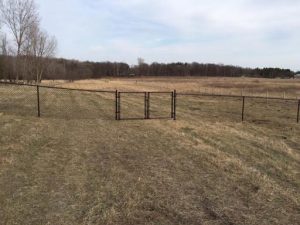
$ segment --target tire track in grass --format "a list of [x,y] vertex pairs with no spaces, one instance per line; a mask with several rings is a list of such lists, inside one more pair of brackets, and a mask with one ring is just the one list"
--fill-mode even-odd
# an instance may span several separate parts
[[[176,139],[181,139],[182,143],[186,143],[185,150],[190,149],[190,151],[186,151],[186,154],[191,154],[191,161],[193,161],[197,158],[191,150],[198,151],[204,161],[217,163],[212,168],[216,169],[213,173],[220,176],[219,179],[214,181],[209,178],[208,179],[213,181],[212,192],[214,189],[219,190],[214,194],[225,203],[232,197],[236,204],[239,197],[241,206],[236,208],[235,212],[243,211],[241,207],[246,207],[245,215],[248,214],[254,219],[261,224],[270,224],[271,221],[267,222],[265,217],[256,217],[252,210],[257,208],[264,207],[267,213],[273,217],[280,218],[279,221],[289,215],[291,221],[297,221],[295,214],[299,205],[299,198],[293,196],[299,195],[292,189],[286,190],[287,185],[283,183],[278,183],[274,177],[270,176],[263,170],[256,169],[256,165],[250,164],[243,159],[245,157],[238,157],[234,154],[228,154],[226,150],[221,146],[210,143],[202,144],[202,138],[200,138],[200,144],[201,148],[198,147],[196,142],[199,137],[213,137],[217,137],[221,133],[215,134],[215,132],[210,133],[207,125],[212,126],[218,126],[211,123],[205,124],[205,122],[201,122],[201,126],[197,128],[196,124],[190,123],[191,130],[196,133],[194,134],[185,131],[184,134],[177,133],[180,129],[180,127],[187,127],[186,121],[174,124],[170,123],[172,126],[166,126],[166,122],[159,122],[159,120],[155,126],[159,125],[160,129],[164,130],[169,133],[174,133]],[[241,188],[237,196],[232,191],[237,188],[234,184],[238,184]],[[275,216],[273,213],[273,206],[278,208],[279,212]],[[235,142],[228,138],[228,141],[234,146],[227,146],[235,148]],[[229,132],[225,129],[219,128],[221,129],[223,134]],[[259,191],[259,194],[255,194],[257,187]],[[222,206],[217,207],[216,209],[218,210],[222,209]],[[236,213],[229,218],[237,217]],[[222,179],[220,177],[224,177],[225,180],[219,183]],[[179,137],[184,135],[184,141]],[[223,139],[221,143],[227,143]],[[277,224],[274,219],[272,223]],[[254,178],[249,179],[249,175]],[[228,188],[228,193],[224,190]],[[232,205],[230,205],[231,210],[233,210]],[[252,190],[250,187],[256,187]],[[250,193],[254,191],[254,195]],[[269,202],[272,202],[270,207]],[[222,194],[228,195],[227,197]],[[265,151],[269,151],[267,148]],[[262,160],[262,157],[258,157]],[[219,200],[213,200],[217,202]],[[246,158],[247,153],[245,153]],[[211,158],[214,154],[215,156]]]

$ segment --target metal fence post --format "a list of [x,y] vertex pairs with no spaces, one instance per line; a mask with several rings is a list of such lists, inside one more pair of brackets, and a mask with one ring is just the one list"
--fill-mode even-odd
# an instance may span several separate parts
[[244,121],[244,117],[245,105],[245,96],[243,96],[242,110],[242,121]]
[[118,120],[118,90],[116,90],[115,95],[115,119]]
[[298,100],[298,104],[297,115],[297,123],[299,123],[300,111],[300,100]]
[[177,94],[175,89],[174,91],[174,104],[173,108],[174,114],[173,115],[173,119],[176,120],[177,112],[176,114],[177,102]]
[[117,105],[118,111],[118,120],[121,120],[121,94],[122,93],[118,92],[118,101]]
[[147,116],[148,112],[148,99],[147,92],[145,92],[144,95],[144,118],[147,119],[148,118],[148,114]]
[[39,85],[35,86],[37,87],[37,103],[38,117],[40,117],[40,96],[39,89]]
[[147,119],[150,119],[150,92],[148,92],[147,95]]
[[171,95],[171,117],[173,120],[174,116],[174,92],[172,92]]

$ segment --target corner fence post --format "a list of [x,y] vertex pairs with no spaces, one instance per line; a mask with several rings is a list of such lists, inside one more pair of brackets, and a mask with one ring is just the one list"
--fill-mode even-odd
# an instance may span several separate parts
[[118,90],[116,90],[115,95],[115,119],[118,120]]
[[39,85],[35,86],[37,87],[37,103],[38,117],[40,117],[40,96],[39,89]]
[[175,89],[174,91],[174,101],[173,105],[174,103],[173,108],[174,114],[173,115],[173,119],[176,120],[177,115],[176,111],[177,105],[177,94]]
[[242,103],[243,101],[242,106],[242,123],[244,121],[244,117],[245,107],[245,96],[243,96],[243,98]]
[[297,117],[297,123],[299,123],[299,118],[300,120],[299,116],[300,118],[300,98],[298,101]]

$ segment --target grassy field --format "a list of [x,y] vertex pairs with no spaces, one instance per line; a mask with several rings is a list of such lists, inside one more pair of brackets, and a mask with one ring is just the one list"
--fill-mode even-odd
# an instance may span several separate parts
[[[14,87],[1,85],[0,90],[0,224],[168,224],[300,224],[300,125],[295,123],[297,101],[250,99],[246,101],[246,121],[241,123],[241,99],[202,97],[178,96],[178,121],[160,120],[114,121],[114,94],[84,93],[63,90],[41,89],[41,118],[36,117],[36,100],[35,89],[31,87]],[[127,91],[163,91],[177,89],[178,92],[212,92],[233,93],[248,92],[254,94],[286,95],[295,98],[299,96],[300,82],[295,80],[281,80],[217,78],[156,78],[142,78],[138,79],[111,79],[80,81],[72,83],[62,82],[45,82],[50,85],[74,88],[118,90]],[[122,117],[143,117],[143,96],[124,95],[122,99]],[[151,116],[168,116],[170,96],[153,96],[151,104]]]
[[148,91],[171,91],[175,89],[182,92],[189,92],[214,94],[247,95],[252,96],[290,98],[300,98],[300,79],[272,79],[240,78],[212,77],[208,78],[178,77],[144,77],[142,78],[133,78],[113,79],[109,78],[100,80],[85,80],[72,83],[63,81],[45,81],[45,84],[66,87],[96,89],[116,90],[139,91],[142,89]]

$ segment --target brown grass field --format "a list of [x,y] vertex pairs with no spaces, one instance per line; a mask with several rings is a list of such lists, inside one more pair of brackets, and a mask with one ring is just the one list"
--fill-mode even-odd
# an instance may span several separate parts
[[[129,91],[171,91],[175,89],[179,92],[269,96],[291,98],[296,101],[261,99],[246,99],[245,122],[241,122],[241,98],[178,96],[177,121],[169,120],[114,120],[114,94],[86,93],[63,90],[41,89],[41,118],[36,118],[36,89],[31,87],[16,87],[0,84],[0,224],[135,224],[192,224],[223,225],[258,224],[262,225],[279,224],[297,225],[300,221],[300,125],[296,123],[297,103],[296,98],[300,96],[300,80],[233,78],[160,78],[144,78],[88,80],[74,82],[54,81],[47,81],[43,84],[72,88]],[[122,101],[122,117],[143,117],[143,95],[124,95]],[[169,116],[170,96],[152,96],[151,109],[151,116]]]
[[100,80],[84,80],[75,82],[57,81],[54,82],[50,81],[45,81],[44,84],[64,87],[88,89],[96,89],[115,90],[117,89],[125,91],[171,91],[175,89],[181,92],[197,93],[237,95],[256,96],[266,97],[295,98],[300,98],[300,79],[273,79],[251,78],[242,78],[212,77],[208,78],[178,77],[144,77],[140,78],[125,78],[113,79],[109,78]]

